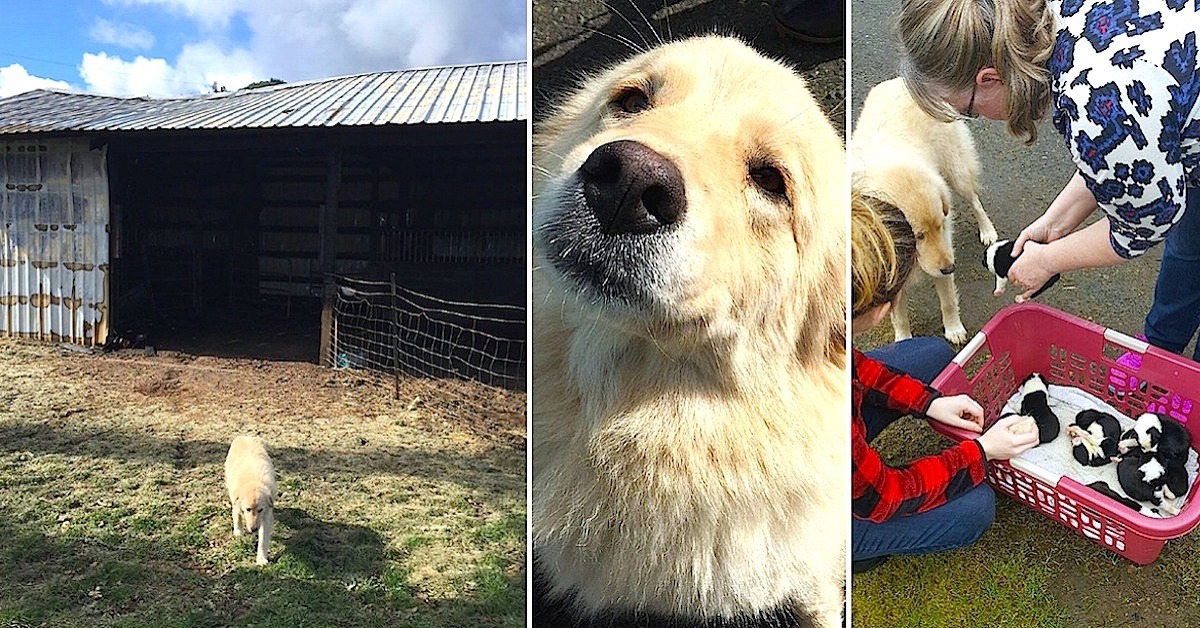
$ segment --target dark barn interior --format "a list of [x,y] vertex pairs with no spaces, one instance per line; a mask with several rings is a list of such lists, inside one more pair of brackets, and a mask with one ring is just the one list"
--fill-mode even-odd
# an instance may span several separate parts
[[220,356],[317,361],[321,327],[322,287],[328,274],[395,281],[410,290],[453,301],[524,305],[526,285],[525,121],[371,129],[247,130],[217,134],[184,133],[98,138],[92,144],[107,143],[111,207],[111,330],[131,339],[142,333],[157,348]]

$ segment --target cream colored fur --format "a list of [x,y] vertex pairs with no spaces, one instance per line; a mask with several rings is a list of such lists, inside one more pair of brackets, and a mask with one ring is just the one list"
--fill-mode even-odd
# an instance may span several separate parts
[[[922,271],[933,279],[939,298],[945,335],[952,342],[961,343],[967,340],[967,331],[962,324],[953,273],[941,272],[954,266],[953,231],[953,193],[969,202],[979,227],[979,238],[985,246],[995,241],[997,234],[978,197],[979,162],[968,127],[963,121],[946,123],[935,120],[923,112],[909,94],[901,79],[895,78],[876,85],[868,94],[851,137],[851,158],[854,189],[894,204],[904,213],[918,238],[918,263]],[[892,320],[897,340],[912,337],[905,294],[922,274],[915,273],[892,307]]]
[[[846,194],[843,144],[796,73],[731,38],[703,37],[661,46],[590,78],[534,134],[534,229],[553,221],[565,199],[562,187],[594,148],[617,139],[639,141],[675,162],[686,183],[687,212],[655,265],[654,306],[639,308],[606,300],[564,278],[535,243],[534,291],[532,535],[535,555],[556,593],[586,611],[630,609],[690,617],[730,617],[790,604],[812,615],[817,626],[839,626],[843,605],[849,473],[844,323]],[[748,164],[766,158],[781,166],[788,181],[788,206],[764,198],[747,176]],[[651,108],[626,120],[610,115],[607,104],[621,85],[650,85]]]
[[230,447],[225,464],[225,480],[230,500],[234,535],[240,537],[245,531],[258,532],[258,539],[256,564],[267,565],[273,521],[273,507],[276,491],[274,467],[262,440],[256,437],[243,435],[235,438]]

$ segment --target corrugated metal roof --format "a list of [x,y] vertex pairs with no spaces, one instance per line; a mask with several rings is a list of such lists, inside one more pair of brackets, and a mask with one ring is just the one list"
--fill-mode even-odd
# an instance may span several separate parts
[[526,61],[372,73],[278,85],[270,87],[191,97],[161,99],[113,97],[45,90],[36,90],[0,100],[0,135],[79,131],[84,132],[323,127],[434,124],[528,120],[528,67]]

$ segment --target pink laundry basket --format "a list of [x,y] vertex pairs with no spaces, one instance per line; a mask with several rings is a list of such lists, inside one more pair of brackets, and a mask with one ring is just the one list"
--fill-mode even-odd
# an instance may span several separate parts
[[[1194,445],[1200,445],[1200,417],[1192,421],[1195,391],[1200,391],[1200,364],[1162,350],[1124,334],[1040,304],[1026,303],[1003,308],[963,349],[931,384],[945,394],[968,394],[983,406],[986,425],[995,421],[1022,381],[1033,372],[1042,373],[1049,383],[1085,389],[1130,417],[1136,417],[1149,408],[1178,418],[1191,433]],[[988,482],[997,490],[1137,564],[1149,564],[1157,558],[1167,540],[1183,536],[1200,525],[1200,500],[1195,499],[1200,481],[1191,486],[1182,513],[1164,520],[1146,517],[1072,479],[1055,475],[1020,459],[988,462]],[[976,435],[931,421],[933,429],[957,441],[972,438]],[[1141,354],[1141,365],[1136,370],[1117,364],[1119,357],[1129,352]],[[1059,417],[1065,427],[1075,417]]]

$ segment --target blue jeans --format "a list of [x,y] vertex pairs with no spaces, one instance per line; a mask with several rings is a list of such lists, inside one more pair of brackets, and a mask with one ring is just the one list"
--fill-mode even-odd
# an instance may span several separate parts
[[[1182,353],[1200,326],[1200,189],[1187,188],[1185,214],[1169,232],[1166,239],[1152,306],[1145,320],[1144,332],[1150,344],[1175,353]],[[1194,360],[1200,361],[1200,348],[1193,355]]]
[[[968,545],[976,541],[993,522],[995,513],[995,494],[989,486],[983,484],[938,507],[920,514],[896,517],[881,523],[852,518],[852,559],[858,561],[883,555],[902,554],[920,554],[944,551]],[[889,345],[866,353],[872,358],[927,383],[931,382],[951,360],[955,353],[942,338],[917,337]],[[889,425],[903,415],[899,412],[876,407],[864,407],[861,412],[866,425],[868,442],[872,440]]]

